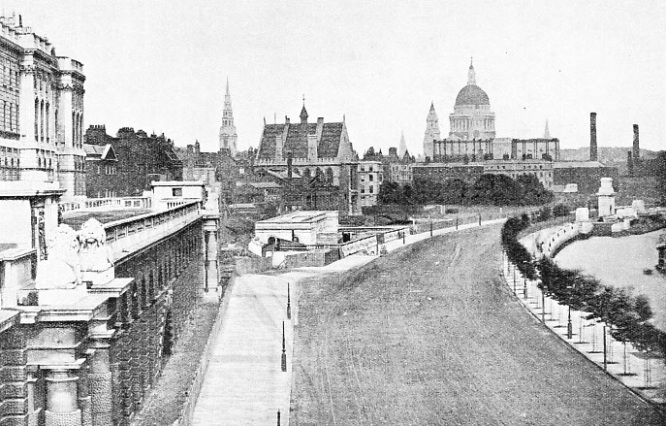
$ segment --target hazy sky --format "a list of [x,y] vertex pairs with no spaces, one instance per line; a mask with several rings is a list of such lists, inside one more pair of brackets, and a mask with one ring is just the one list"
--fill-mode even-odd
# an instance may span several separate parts
[[410,152],[420,154],[430,102],[434,101],[443,135],[447,135],[456,94],[466,83],[469,60],[473,55],[478,85],[488,92],[499,137],[542,137],[546,119],[564,149],[589,144],[589,112],[596,110],[599,146],[631,146],[633,122],[640,124],[642,148],[666,150],[666,2],[655,0],[627,1],[368,1],[355,1],[77,0],[0,0],[4,12],[22,14],[24,25],[49,38],[60,54],[83,61],[86,76],[85,125],[105,123],[111,135],[124,125],[165,134],[182,146],[199,139],[204,150],[217,150],[226,78],[229,78],[240,149],[258,145],[264,120],[283,122],[285,114],[297,121],[304,93],[311,121],[322,115],[327,121],[341,121],[344,114],[352,143],[361,155],[370,144],[384,149],[398,145],[403,129]]

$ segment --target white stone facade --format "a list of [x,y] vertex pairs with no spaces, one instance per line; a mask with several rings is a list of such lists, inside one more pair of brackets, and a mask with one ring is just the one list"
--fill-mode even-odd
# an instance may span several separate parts
[[450,116],[450,128],[449,139],[470,140],[479,140],[494,139],[496,134],[495,129],[495,114],[490,109],[489,98],[483,89],[476,85],[475,72],[473,65],[470,65],[468,72],[468,81],[466,86],[462,88],[458,94],[454,108],[454,112]]
[[55,50],[45,37],[40,36],[13,17],[0,17],[0,55],[3,59],[0,116],[0,190],[41,189],[65,189],[64,199],[85,195],[85,154],[83,148],[84,88],[83,64],[68,57],[56,56]]

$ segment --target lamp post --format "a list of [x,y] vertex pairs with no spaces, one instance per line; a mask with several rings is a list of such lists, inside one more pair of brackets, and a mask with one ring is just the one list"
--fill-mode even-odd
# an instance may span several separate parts
[[516,294],[516,267],[514,263],[513,268],[513,289],[514,297]]
[[285,342],[285,337],[284,320],[282,323],[282,344],[281,365],[281,371],[286,373],[287,369],[286,353]]
[[573,335],[572,331],[571,310],[571,305],[572,301],[573,291],[575,291],[575,280],[573,284],[574,285],[566,287],[570,289],[568,311],[567,333],[567,339],[571,340]]
[[287,319],[291,319],[291,313],[290,294],[290,284],[288,281],[288,285],[287,304],[287,309],[286,311],[287,315]]

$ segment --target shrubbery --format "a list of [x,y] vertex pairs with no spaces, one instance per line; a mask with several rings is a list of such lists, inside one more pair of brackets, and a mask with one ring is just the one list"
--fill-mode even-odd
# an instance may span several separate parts
[[529,215],[523,214],[521,219],[511,218],[506,221],[501,232],[502,245],[509,259],[521,273],[529,279],[540,278],[539,288],[547,295],[560,303],[569,305],[572,309],[587,312],[587,319],[595,319],[611,325],[611,335],[619,341],[631,343],[640,350],[648,352],[657,352],[666,355],[666,334],[648,322],[652,317],[652,311],[646,297],[642,295],[634,297],[629,290],[602,285],[596,278],[584,275],[579,271],[560,268],[547,256],[535,262],[527,250],[518,240],[518,234],[530,225]]
[[557,217],[561,217],[566,216],[569,214],[569,207],[563,204],[558,204],[553,207],[552,212],[553,216]]

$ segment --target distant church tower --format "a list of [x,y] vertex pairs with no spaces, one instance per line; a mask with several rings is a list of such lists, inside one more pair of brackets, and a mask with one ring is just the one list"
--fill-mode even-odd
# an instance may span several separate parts
[[427,118],[427,124],[423,144],[423,151],[425,157],[430,157],[431,160],[433,160],[433,140],[440,140],[441,138],[438,117],[434,107],[434,103],[431,101],[431,106]]
[[229,149],[231,156],[235,156],[237,152],[237,137],[236,128],[234,124],[233,114],[229,89],[229,83],[227,78],[226,92],[223,111],[222,124],[220,128],[219,139],[219,143],[220,149]]
[[401,133],[401,138],[398,149],[398,155],[402,158],[407,150],[406,143],[404,135],[404,131],[402,132]]
[[548,120],[546,120],[544,134],[544,139],[551,139],[551,133],[550,135]]

